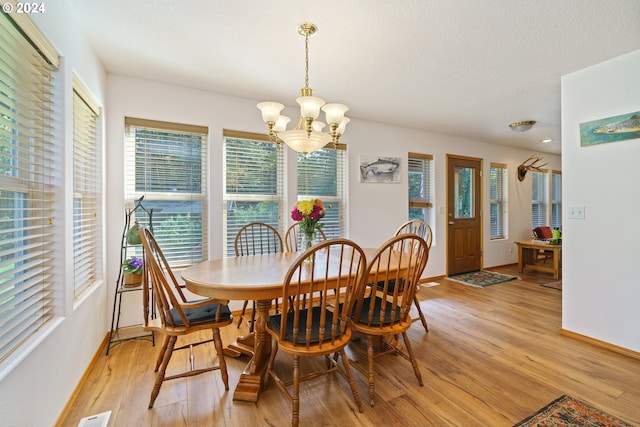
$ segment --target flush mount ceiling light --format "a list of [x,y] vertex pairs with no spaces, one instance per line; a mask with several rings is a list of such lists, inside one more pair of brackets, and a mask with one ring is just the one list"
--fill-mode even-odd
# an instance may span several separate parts
[[522,121],[516,122],[509,124],[509,126],[513,131],[520,132],[525,132],[531,129],[532,127],[536,122],[537,121],[530,120],[528,121]]
[[[286,131],[286,126],[290,122],[290,118],[279,113],[285,108],[282,104],[275,102],[261,102],[256,106],[262,111],[262,117],[268,128],[270,138],[277,142],[284,141],[289,147],[298,152],[307,153],[317,150],[332,142],[335,148],[349,120],[344,115],[348,109],[347,105],[337,103],[325,104],[325,100],[313,96],[312,90],[309,86],[308,70],[309,60],[309,37],[317,31],[317,27],[311,23],[306,22],[298,25],[298,33],[305,37],[305,87],[301,89],[301,96],[295,99],[300,106],[300,118],[295,128]],[[324,111],[329,128],[329,132],[322,132],[326,124],[317,120],[321,109]]]

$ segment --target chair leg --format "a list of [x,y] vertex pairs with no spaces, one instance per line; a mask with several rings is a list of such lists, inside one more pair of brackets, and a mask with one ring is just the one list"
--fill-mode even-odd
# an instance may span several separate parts
[[271,374],[273,367],[274,361],[278,350],[278,346],[276,340],[272,338],[272,342],[271,347],[272,349],[270,357],[267,366],[267,371],[265,376],[265,380],[263,382],[263,390],[266,389],[269,380],[271,376]]
[[166,342],[166,348],[165,348],[161,365],[156,375],[155,383],[152,391],[148,408],[152,408],[155,401],[159,393],[162,383],[164,379],[167,366],[171,358],[172,354],[177,338],[177,336],[169,336]]
[[426,332],[429,332],[427,322],[425,317],[421,309],[421,307],[418,299],[416,295],[414,295],[414,304],[417,310],[422,324]]
[[417,379],[420,386],[423,386],[423,382],[417,361],[417,359],[415,358],[411,344],[405,330],[402,334],[407,351]]
[[170,336],[166,335],[165,334],[163,341],[159,354],[157,358],[156,363],[154,370],[154,372],[157,372],[163,360],[166,351]]
[[345,351],[343,348],[340,352],[345,370],[346,375],[353,395],[359,410],[362,414],[363,409],[361,400],[357,386],[351,370],[350,363]]
[[252,333],[254,332],[254,328],[256,315],[256,301],[253,301],[252,304],[252,310],[251,314],[250,327],[249,332]]
[[214,344],[219,361],[219,365],[223,382],[225,387],[225,390],[229,390],[228,380],[228,376],[225,358],[224,357],[223,347],[221,338],[219,328],[213,328],[213,336]]
[[374,385],[374,337],[370,335],[368,337],[367,356],[368,354],[368,378],[369,386],[370,406],[373,407],[374,405],[375,392]]
[[300,368],[299,366],[300,358],[298,355],[294,355],[293,366],[293,384],[292,407],[292,427],[298,427],[299,423],[299,397],[300,375]]
[[246,300],[243,302],[243,306],[240,314],[238,320],[237,324],[237,328],[240,328],[240,326],[242,322],[243,316],[245,315],[247,306],[248,304],[248,300]]

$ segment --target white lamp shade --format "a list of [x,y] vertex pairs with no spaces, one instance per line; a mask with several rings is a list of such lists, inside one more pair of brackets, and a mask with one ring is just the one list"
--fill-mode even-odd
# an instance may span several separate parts
[[276,133],[285,131],[287,125],[290,121],[291,120],[288,116],[280,115],[275,124],[273,128],[273,132],[277,132]]
[[326,145],[331,141],[331,137],[328,133],[312,132],[309,136],[306,130],[290,130],[280,133],[279,136],[289,147],[295,151],[307,154],[324,147]]
[[312,123],[312,127],[313,131],[320,132],[324,129],[325,125],[325,123],[315,120]]
[[342,121],[336,130],[337,134],[341,135],[344,133],[346,126],[350,121],[351,120],[347,117],[344,117]]
[[326,102],[322,99],[317,97],[309,96],[301,96],[296,99],[301,108],[301,116],[306,119],[311,118],[315,120],[319,115],[320,109]]
[[322,109],[325,113],[327,122],[329,124],[339,124],[343,121],[344,115],[349,109],[346,105],[337,103],[331,103],[323,106]]
[[284,105],[276,102],[262,102],[256,105],[261,110],[264,123],[271,123],[269,122],[275,123],[278,119],[280,115],[280,112],[284,109]]

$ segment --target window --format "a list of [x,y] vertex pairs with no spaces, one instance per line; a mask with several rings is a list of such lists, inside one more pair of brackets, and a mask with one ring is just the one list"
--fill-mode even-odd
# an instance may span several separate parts
[[284,165],[285,149],[270,141],[267,135],[224,130],[223,161],[224,216],[223,237],[223,253],[227,256],[235,256],[234,243],[236,234],[242,226],[250,222],[264,222],[279,230],[283,230],[284,188]]
[[552,179],[551,186],[552,198],[551,202],[552,202],[551,224],[553,228],[562,228],[562,178],[561,171],[552,171],[551,179]]
[[408,183],[409,200],[408,215],[410,220],[417,219],[423,220],[431,225],[432,223],[434,196],[434,177],[433,156],[424,154],[414,153],[408,153]]
[[1,15],[0,20],[0,287],[0,360],[4,360],[53,316],[54,306],[54,266],[63,263],[56,242],[55,229],[61,225],[54,222],[54,185],[55,171],[60,169],[60,164],[54,156],[59,150],[59,143],[53,135],[54,83],[58,61],[57,53],[24,14]]
[[547,209],[546,203],[547,197],[548,180],[546,171],[539,172],[537,171],[531,171],[532,183],[532,223],[531,225],[532,229],[541,226],[547,226],[548,222],[546,213]]
[[74,287],[76,296],[97,280],[99,264],[98,260],[99,236],[99,221],[98,217],[101,182],[101,150],[96,135],[96,124],[100,109],[81,83],[74,76],[73,104],[74,141],[73,158],[73,243],[74,265]]
[[[143,205],[148,210],[152,210],[152,224],[153,232],[171,266],[178,267],[208,259],[207,246],[207,172],[206,168],[208,129],[204,127],[131,118],[125,118],[126,145],[125,152],[125,189],[126,205],[132,209],[136,201],[143,197]],[[145,225],[146,215],[142,210],[136,217],[140,224]]]
[[345,237],[346,199],[346,146],[340,143],[336,149],[330,148],[324,148],[307,154],[297,153],[297,194],[298,200],[315,199],[321,199],[325,207],[325,216],[320,222],[324,224],[322,229],[328,238]]
[[491,163],[490,168],[490,238],[495,239],[506,238],[507,226],[508,187],[507,172],[507,166],[503,164]]

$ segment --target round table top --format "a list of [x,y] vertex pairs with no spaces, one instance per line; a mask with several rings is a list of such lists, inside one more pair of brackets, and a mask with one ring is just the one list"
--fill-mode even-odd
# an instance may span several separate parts
[[[290,267],[301,253],[293,252],[248,256],[243,256],[215,259],[192,265],[184,270],[181,275],[188,290],[198,295],[213,298],[229,300],[268,300],[282,296],[282,288],[285,276]],[[363,249],[367,258],[371,258],[377,249]],[[338,270],[337,262],[330,267]],[[325,268],[318,263],[315,268]]]

